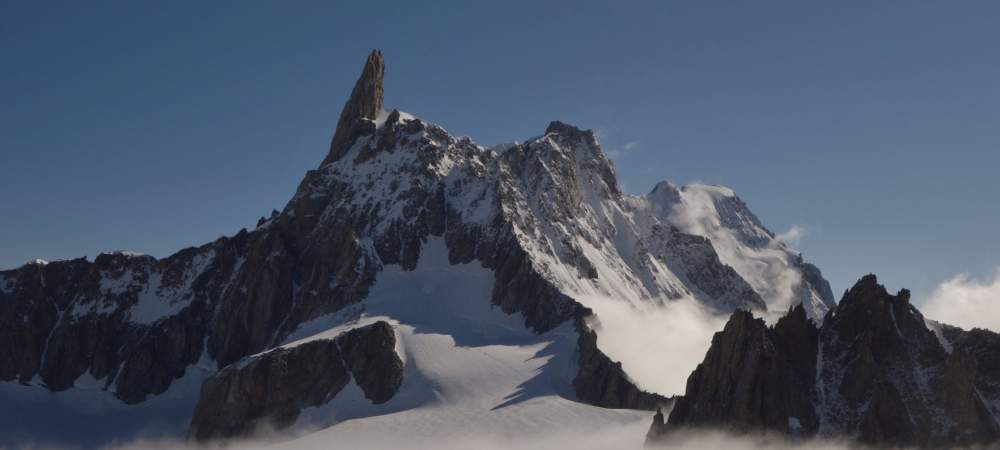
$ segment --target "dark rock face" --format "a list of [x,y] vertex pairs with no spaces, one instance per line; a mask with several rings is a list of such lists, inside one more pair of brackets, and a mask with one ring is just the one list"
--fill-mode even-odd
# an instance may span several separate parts
[[303,408],[318,406],[330,401],[353,379],[372,403],[378,404],[386,402],[398,391],[403,379],[403,363],[395,351],[396,340],[393,329],[387,322],[380,322],[350,330],[331,340],[311,341],[295,347],[276,349],[254,357],[247,362],[226,367],[203,384],[202,391],[188,434],[197,441],[240,436],[246,437],[263,428],[282,429],[294,423]]
[[[600,148],[592,130],[582,130],[574,126],[558,121],[552,121],[546,129],[544,134],[554,136],[558,143],[567,143],[574,147],[573,142],[582,142],[586,148],[595,150]],[[618,186],[616,173],[613,167],[602,152],[598,151],[590,155],[583,162],[584,170],[582,174],[594,173],[601,180],[611,196],[620,197],[622,194]]]
[[684,397],[680,398],[666,423],[655,421],[650,433],[653,442],[676,427],[717,427],[740,432],[777,432],[800,436],[854,437],[866,444],[900,446],[950,446],[992,443],[1000,439],[1000,429],[994,412],[1000,403],[995,391],[997,371],[983,370],[981,366],[995,368],[1000,350],[1000,339],[994,333],[948,329],[945,334],[953,339],[950,354],[927,326],[922,315],[909,302],[909,291],[890,296],[871,274],[861,279],[827,316],[821,328],[817,329],[798,306],[772,328],[744,312],[735,312],[722,332],[716,334],[706,358],[690,377]]
[[348,100],[342,110],[330,147],[329,152],[322,165],[332,162],[340,158],[348,149],[358,136],[374,130],[374,127],[362,119],[375,120],[383,105],[383,96],[384,60],[380,50],[373,50],[369,55],[361,75],[357,81]]
[[[220,240],[202,247],[187,249],[163,260],[123,253],[101,254],[92,263],[84,259],[30,264],[16,270],[0,272],[0,277],[10,281],[6,289],[0,290],[0,321],[4,321],[0,346],[0,379],[28,382],[37,377],[53,392],[71,388],[75,380],[86,374],[104,382],[104,386],[126,403],[140,402],[149,395],[163,392],[202,356],[208,304],[221,296],[221,288],[213,279],[228,277],[234,265],[226,255],[238,245],[238,238]],[[155,304],[148,300],[153,294],[157,296]]]
[[[59,320],[61,310],[68,307],[77,288],[87,276],[91,264],[85,260],[80,259],[53,265],[35,263],[27,264],[18,270],[2,272],[4,289],[0,289],[0,334],[0,379],[28,382],[39,372],[42,361],[42,353],[47,345],[49,334]],[[42,283],[43,278],[49,282]]]
[[804,381],[814,379],[815,350],[818,332],[806,316],[803,308],[798,306],[772,329],[767,327],[763,321],[744,311],[735,312],[722,332],[716,334],[704,361],[689,378],[685,395],[679,398],[667,422],[672,425],[688,424],[695,426],[723,426],[739,431],[758,429],[784,431],[788,430],[789,417],[799,418],[805,430],[816,430],[817,419],[811,404],[811,384]]
[[[964,331],[955,327],[946,327],[944,334],[952,348],[952,355],[962,355],[954,361],[955,367],[965,367],[960,370],[955,370],[952,376],[962,377],[968,382],[969,377],[983,399],[988,413],[995,418],[1000,416],[1000,334],[982,329],[974,329],[970,331]],[[972,366],[976,370],[969,370]]]
[[27,382],[37,376],[53,392],[72,388],[74,381],[85,374],[105,382],[104,387],[129,404],[163,392],[193,364],[205,355],[222,367],[248,355],[270,348],[304,321],[362,300],[374,278],[375,268],[372,258],[362,253],[354,231],[345,224],[336,223],[329,229],[317,230],[316,247],[293,234],[308,225],[289,214],[281,214],[250,233],[245,231],[198,248],[187,249],[162,260],[124,253],[102,254],[92,263],[82,259],[35,264],[0,273],[7,285],[0,293],[0,321],[10,322],[2,329],[8,338],[0,342],[0,379]]
[[742,308],[765,311],[768,307],[759,294],[731,267],[722,263],[711,242],[706,238],[682,232],[675,227],[653,226],[651,242],[655,244],[650,248],[651,254],[665,263],[675,274],[685,277],[695,289],[694,296],[704,298],[704,303],[724,312]]
[[[828,281],[822,275],[818,267],[804,261],[800,253],[795,260],[795,266],[799,268],[802,274],[804,284],[800,285],[800,288],[811,287],[813,291],[817,293],[823,303],[831,309],[837,307],[832,290]],[[806,294],[798,294],[800,298]]]
[[948,355],[932,331],[928,329],[922,316],[909,302],[909,292],[904,289],[894,297],[879,285],[872,274],[861,279],[846,295],[824,324],[821,339],[821,364],[818,409],[827,428],[844,430],[856,430],[862,442],[899,445],[927,444],[942,439],[955,430],[942,428],[933,418],[941,414],[941,405],[934,400],[937,389],[932,380],[939,377]]
[[367,327],[350,331],[337,341],[340,349],[344,356],[345,363],[353,378],[365,394],[366,398],[376,404],[380,404],[389,400],[398,390],[403,378],[403,363],[395,351],[396,340],[392,328],[385,322],[378,322]]

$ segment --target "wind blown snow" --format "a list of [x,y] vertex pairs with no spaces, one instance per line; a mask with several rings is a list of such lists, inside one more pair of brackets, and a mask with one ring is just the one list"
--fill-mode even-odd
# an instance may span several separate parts
[[[706,237],[710,239],[722,262],[734,268],[767,302],[769,311],[782,314],[800,300],[797,291],[802,284],[802,273],[792,267],[793,254],[780,239],[771,236],[753,220],[743,216],[741,211],[720,211],[719,204],[735,197],[735,193],[726,187],[695,184],[685,186],[681,193],[681,202],[672,211],[671,220],[686,232]],[[821,317],[825,310],[811,311],[807,310],[812,317]],[[726,226],[724,219],[737,226]],[[776,318],[772,314],[767,319],[772,322]],[[789,230],[800,236],[801,231]],[[730,213],[724,218],[723,213]]]
[[979,281],[965,274],[958,275],[940,284],[932,293],[921,309],[926,316],[941,322],[967,329],[976,328],[981,328],[1000,333],[1000,268],[998,268],[991,280]]
[[807,234],[807,229],[801,225],[793,224],[788,230],[775,236],[775,240],[776,240],[787,245],[798,245],[803,237]]

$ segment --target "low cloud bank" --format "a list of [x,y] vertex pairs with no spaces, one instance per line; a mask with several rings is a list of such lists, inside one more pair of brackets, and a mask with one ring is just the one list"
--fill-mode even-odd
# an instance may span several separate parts
[[1000,332],[1000,267],[991,280],[980,281],[963,274],[959,275],[940,284],[932,293],[921,309],[927,317],[948,324],[968,329],[973,328],[983,328],[996,332]]
[[788,450],[859,450],[863,447],[847,441],[827,439],[791,439],[781,435],[737,435],[716,431],[685,431],[677,433],[659,445],[650,447],[650,449],[674,449],[715,450],[719,449],[736,450],[761,450],[765,449]]
[[862,448],[848,442],[829,440],[790,440],[780,436],[739,436],[713,431],[679,432],[654,447],[644,447],[645,426],[635,425],[591,432],[569,433],[555,429],[551,435],[523,437],[479,436],[457,436],[449,438],[425,439],[391,435],[373,436],[362,441],[341,442],[331,443],[318,447],[314,444],[305,445],[294,440],[278,443],[240,442],[228,447],[212,446],[205,447],[188,445],[178,442],[144,440],[107,448],[104,450],[134,450],[145,449],[168,450],[220,450],[224,448],[235,448],[257,450],[318,450],[322,448],[348,448],[355,450],[463,450],[471,449],[484,450],[545,450],[563,448],[570,448],[578,450],[607,450],[679,449],[712,450],[718,449],[741,450],[761,450],[768,449],[791,450],[850,450]]
[[591,325],[598,328],[598,347],[613,360],[622,362],[625,372],[643,389],[665,395],[680,395],[684,393],[687,379],[691,373],[704,358],[714,334],[724,327],[729,315],[719,315],[707,310],[697,302],[687,298],[656,305],[652,303],[635,305],[612,298],[587,298],[584,303],[594,310],[599,322]]

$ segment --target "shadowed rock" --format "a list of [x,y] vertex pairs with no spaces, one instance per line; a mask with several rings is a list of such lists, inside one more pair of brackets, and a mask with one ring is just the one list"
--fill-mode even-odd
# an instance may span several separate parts
[[251,435],[258,431],[284,428],[295,423],[302,409],[322,405],[332,400],[353,379],[372,403],[379,404],[388,401],[399,389],[403,376],[403,363],[395,351],[395,336],[392,327],[383,320],[373,324],[348,331],[331,340],[317,340],[289,348],[281,348],[253,357],[247,362],[227,367],[205,382],[190,425],[189,436],[196,441]]
[[744,433],[776,432],[801,437],[853,437],[862,443],[883,446],[915,446],[932,447],[995,444],[1000,437],[996,413],[1000,406],[996,370],[1000,348],[1000,339],[993,333],[977,330],[966,332],[947,326],[943,335],[950,340],[950,354],[915,307],[911,306],[907,289],[891,296],[873,275],[867,275],[851,288],[818,329],[807,319],[801,306],[797,306],[771,329],[747,312],[735,312],[723,330],[715,335],[705,359],[691,375],[685,392],[666,421],[655,419],[647,440],[655,442],[679,427],[711,427]]
[[754,318],[749,312],[741,311],[734,313],[722,332],[716,334],[704,362],[699,365],[689,379],[685,395],[678,400],[668,420],[669,425],[723,426],[736,431],[757,430],[786,431],[790,418],[795,418],[808,430],[816,431],[817,421],[811,403],[811,384],[803,381],[814,375],[816,329],[806,317],[803,307],[798,306],[774,328],[768,328],[763,320]]
[[376,119],[383,106],[383,95],[384,62],[382,54],[379,50],[373,50],[369,55],[362,72],[341,112],[328,154],[321,165],[325,165],[339,159],[350,147],[358,136],[374,130],[374,124],[370,122]]

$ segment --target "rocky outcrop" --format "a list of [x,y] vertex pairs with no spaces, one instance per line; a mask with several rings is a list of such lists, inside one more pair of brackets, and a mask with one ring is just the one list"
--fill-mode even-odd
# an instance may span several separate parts
[[221,281],[229,277],[234,270],[236,253],[243,239],[238,237],[221,239],[204,247],[187,249],[163,260],[123,252],[101,254],[92,262],[82,259],[30,264],[15,270],[0,272],[0,278],[7,280],[5,289],[0,289],[0,335],[0,379],[28,383],[37,380],[54,392],[72,388],[76,380],[84,376],[103,381],[103,385],[126,403],[137,403],[152,395],[162,393],[193,364],[202,357],[209,313],[208,305],[221,297],[224,286]]
[[379,404],[388,401],[398,391],[403,379],[403,362],[395,351],[396,340],[393,329],[388,323],[382,321],[350,330],[330,340],[315,340],[292,347],[274,349],[223,369],[205,382],[189,430],[189,436],[198,441],[222,438],[250,436],[259,430],[282,429],[294,423],[303,408],[320,406],[332,400],[352,379],[372,403]]
[[692,373],[685,392],[666,421],[654,421],[649,438],[654,442],[680,427],[714,427],[739,432],[775,432],[798,436],[854,437],[864,444],[933,447],[996,443],[1000,436],[995,410],[1000,400],[994,393],[996,372],[979,368],[980,360],[984,365],[995,364],[1000,344],[993,333],[948,331],[953,340],[951,353],[944,347],[918,310],[910,304],[908,290],[891,296],[872,274],[861,279],[828,315],[819,330],[809,321],[800,305],[771,328],[744,311],[733,314],[723,331],[717,333],[703,363]]
[[302,223],[292,215],[282,214],[256,228],[201,247],[186,249],[162,260],[124,252],[100,254],[93,262],[83,259],[29,264],[15,270],[0,272],[5,285],[0,292],[0,322],[6,322],[0,342],[0,379],[40,384],[54,391],[69,390],[80,377],[99,380],[104,388],[126,403],[139,403],[149,396],[163,393],[196,362],[203,358],[223,367],[243,357],[273,347],[302,322],[362,300],[375,274],[373,259],[364,256],[352,228],[335,224],[314,241],[325,245],[317,248],[305,240],[291,238]]
[[743,308],[763,311],[767,309],[767,305],[758,293],[731,267],[722,263],[710,240],[704,237],[682,232],[674,226],[665,227],[661,225],[652,226],[649,252],[660,260],[676,274],[685,278],[694,296],[702,299],[705,304],[724,313]]
[[[953,364],[957,367],[966,367],[961,370],[956,370],[953,376],[960,376],[966,379],[971,379],[979,394],[984,400],[985,405],[990,415],[995,418],[1000,418],[1000,334],[988,330],[976,329],[965,331],[955,327],[945,326],[944,336],[951,348],[952,355],[960,355]],[[972,366],[976,370],[969,370]]]
[[815,353],[818,330],[807,318],[802,307],[797,306],[773,328],[768,328],[763,321],[744,311],[734,313],[722,332],[716,334],[704,361],[689,378],[685,395],[678,399],[668,421],[670,425],[688,425],[700,427],[714,427],[721,426],[738,431],[756,430],[789,431],[789,418],[798,419],[802,432],[816,431],[817,418],[811,403],[811,383],[804,382],[815,377]]
[[325,165],[340,158],[360,135],[374,131],[374,126],[369,122],[375,120],[382,109],[384,93],[383,89],[384,67],[384,61],[383,56],[379,50],[373,50],[368,57],[362,72],[341,112],[328,154],[321,165]]
[[[810,290],[816,294],[821,302],[828,308],[836,308],[835,298],[829,283],[822,275],[820,269],[814,265],[804,261],[802,255],[798,254],[795,259],[794,265],[801,271],[803,283],[799,287],[803,290]],[[809,292],[802,292],[799,296],[800,299],[809,294]]]

